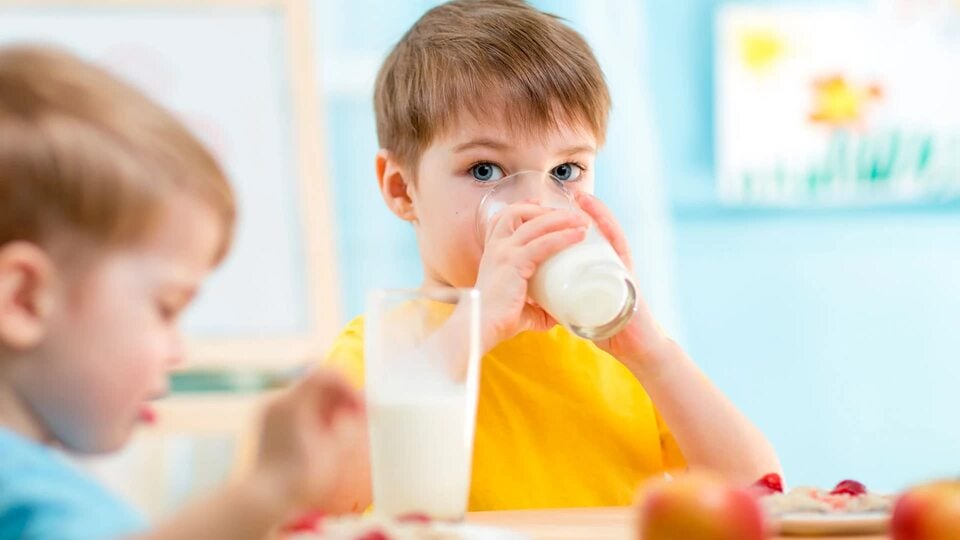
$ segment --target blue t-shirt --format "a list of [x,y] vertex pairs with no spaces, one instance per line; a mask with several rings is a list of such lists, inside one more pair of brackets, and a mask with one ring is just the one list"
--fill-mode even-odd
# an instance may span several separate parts
[[143,531],[146,526],[144,519],[130,506],[113,495],[105,488],[76,468],[53,450],[28,440],[8,430],[0,428],[0,539],[21,539],[96,540],[128,536]]

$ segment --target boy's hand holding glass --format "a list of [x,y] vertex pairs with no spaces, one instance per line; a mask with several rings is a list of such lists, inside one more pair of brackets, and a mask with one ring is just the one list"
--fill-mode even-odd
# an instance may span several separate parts
[[559,322],[579,336],[594,340],[605,340],[621,331],[631,319],[638,303],[637,290],[629,271],[629,260],[623,260],[607,235],[608,225],[601,226],[597,219],[612,220],[608,214],[587,212],[579,207],[574,196],[559,180],[549,173],[525,170],[498,180],[485,195],[478,208],[477,229],[484,251],[480,264],[477,285],[484,297],[485,344],[491,344],[509,338],[524,330],[546,330]]
[[489,220],[484,240],[484,251],[481,259],[475,288],[480,291],[483,304],[481,330],[484,351],[521,332],[529,330],[546,331],[557,323],[542,307],[529,301],[529,281],[543,262],[560,251],[585,239],[588,222],[586,216],[579,212],[545,207],[530,201],[508,205]]

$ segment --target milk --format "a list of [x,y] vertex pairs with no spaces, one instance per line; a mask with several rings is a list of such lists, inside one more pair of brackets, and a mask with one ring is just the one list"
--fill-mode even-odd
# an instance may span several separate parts
[[605,327],[618,330],[624,317],[632,315],[634,296],[630,279],[622,262],[614,250],[595,228],[591,226],[584,241],[567,248],[542,263],[530,281],[529,293],[532,299],[559,321],[585,337],[597,339],[603,336],[594,335]]
[[425,513],[436,519],[447,520],[462,520],[466,510],[469,488],[473,439],[473,426],[467,424],[467,417],[473,418],[465,394],[455,395],[374,399],[368,404],[373,492],[375,512],[387,516],[395,516],[413,512]]
[[[606,339],[618,333],[631,319],[637,307],[637,290],[632,278],[617,254],[593,224],[588,230],[585,240],[556,254],[541,264],[529,282],[529,296],[559,322],[581,337],[594,340]],[[536,200],[542,207],[573,210],[578,209],[575,200],[562,181],[547,172],[532,170],[518,172],[501,179],[482,197],[477,209],[477,233],[482,244],[486,238],[486,227],[492,218],[519,201]]]

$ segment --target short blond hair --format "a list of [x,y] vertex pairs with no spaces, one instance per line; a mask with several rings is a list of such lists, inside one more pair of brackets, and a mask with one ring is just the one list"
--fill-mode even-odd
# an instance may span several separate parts
[[601,144],[604,140],[610,106],[609,92],[599,65],[589,46],[579,34],[555,16],[536,10],[525,2],[516,0],[457,0],[433,8],[421,17],[396,45],[384,62],[376,79],[374,100],[379,145],[393,153],[403,165],[417,167],[421,153],[465,111],[481,119],[487,111],[497,110],[516,132],[535,133],[572,121],[590,130]]
[[172,114],[135,89],[96,66],[61,50],[46,47],[18,46],[0,49],[0,246],[19,239],[42,244],[64,231],[79,233],[101,245],[113,246],[137,241],[151,228],[172,194],[185,193],[203,202],[216,214],[224,234],[215,260],[222,259],[231,244],[236,212],[234,196],[225,175],[215,158]]

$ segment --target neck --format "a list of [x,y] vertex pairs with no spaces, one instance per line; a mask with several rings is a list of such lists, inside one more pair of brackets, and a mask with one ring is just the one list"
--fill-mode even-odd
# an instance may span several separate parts
[[53,439],[18,391],[12,375],[7,365],[3,367],[7,369],[0,369],[0,427],[8,429],[30,440],[43,444],[50,444]]

